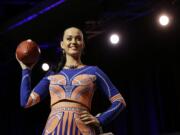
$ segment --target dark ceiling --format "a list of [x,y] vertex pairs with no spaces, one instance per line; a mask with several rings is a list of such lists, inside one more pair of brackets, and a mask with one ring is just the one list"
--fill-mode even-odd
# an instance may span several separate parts
[[[69,25],[74,24],[78,24],[82,26],[88,34],[93,34],[89,37],[95,36],[100,33],[104,31],[103,27],[106,27],[109,23],[114,21],[123,22],[131,21],[143,16],[147,15],[158,9],[161,5],[172,7],[177,7],[178,3],[176,0],[116,0],[111,0],[113,1],[104,0],[55,0],[1,0],[0,5],[0,35],[10,35],[11,37],[16,39],[26,35],[27,31],[34,31],[33,35],[39,36],[49,32],[58,34],[58,30],[60,30]],[[27,21],[27,18],[33,15],[38,15],[38,16],[31,20]],[[15,27],[14,25],[23,21],[25,18],[27,22]],[[62,1],[62,4],[57,5],[53,8],[50,7],[54,4]],[[48,36],[44,35],[43,36],[45,39],[50,38],[49,33]],[[50,9],[46,12],[40,13],[43,11],[49,7]],[[16,34],[13,33],[14,30]]]

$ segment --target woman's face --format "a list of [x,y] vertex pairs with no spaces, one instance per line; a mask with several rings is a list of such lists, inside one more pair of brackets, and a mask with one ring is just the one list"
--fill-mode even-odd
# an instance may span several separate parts
[[63,40],[61,43],[61,47],[65,52],[68,55],[74,56],[81,55],[82,50],[84,47],[84,42],[82,32],[78,29],[73,27],[71,28],[66,29],[64,33]]

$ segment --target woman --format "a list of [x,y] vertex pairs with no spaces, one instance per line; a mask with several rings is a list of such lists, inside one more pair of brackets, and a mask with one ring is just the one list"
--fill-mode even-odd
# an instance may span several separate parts
[[[30,75],[32,67],[28,67],[21,62],[17,59],[20,64],[22,68],[21,97],[21,106],[27,108],[32,106],[36,104],[42,100],[48,94],[50,94],[51,100],[51,112],[49,116],[44,130],[42,135],[96,135],[94,127],[98,127],[106,124],[116,117],[119,113],[126,105],[124,99],[102,70],[95,66],[88,66],[83,64],[81,60],[81,54],[84,47],[84,41],[82,31],[75,27],[70,27],[64,31],[63,41],[61,41],[61,47],[63,50],[64,57],[65,59],[64,63],[60,68],[58,72],[54,72],[47,76],[43,78],[35,88],[31,91],[30,79]],[[111,105],[106,111],[97,116],[91,115],[91,102],[96,86],[100,88],[105,94],[110,101]]]

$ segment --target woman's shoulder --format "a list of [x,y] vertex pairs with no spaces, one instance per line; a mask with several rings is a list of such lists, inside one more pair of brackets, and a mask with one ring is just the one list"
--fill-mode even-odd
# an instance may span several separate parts
[[87,67],[90,67],[96,70],[101,70],[101,68],[99,66],[95,65],[87,65]]
[[87,68],[95,70],[98,69],[98,66],[94,65],[86,65],[86,69]]
[[87,65],[86,67],[90,69],[91,70],[92,70],[97,73],[102,72],[103,72],[101,68],[98,67],[100,66],[94,65]]
[[55,75],[58,74],[52,70],[50,70],[44,75],[43,79],[44,78],[50,80],[48,79]]

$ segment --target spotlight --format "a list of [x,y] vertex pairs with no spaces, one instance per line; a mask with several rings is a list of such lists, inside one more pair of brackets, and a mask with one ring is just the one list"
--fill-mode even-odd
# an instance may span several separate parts
[[115,45],[116,44],[118,44],[120,39],[118,34],[112,34],[110,37],[110,42]]
[[49,69],[49,65],[47,63],[43,63],[42,66],[42,70],[44,71],[48,71]]
[[168,25],[170,20],[168,15],[164,15],[166,14],[162,15],[159,17],[159,22],[161,26],[167,26]]

